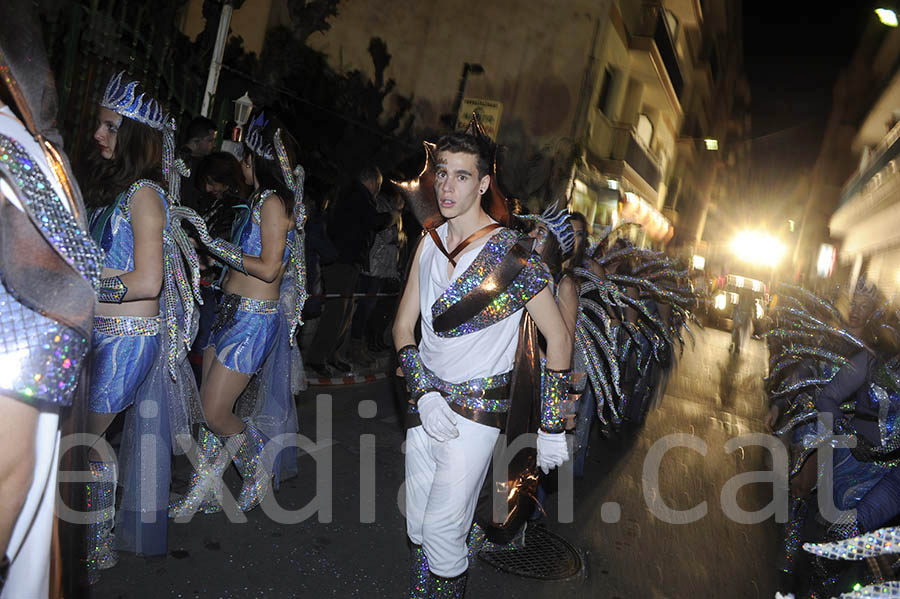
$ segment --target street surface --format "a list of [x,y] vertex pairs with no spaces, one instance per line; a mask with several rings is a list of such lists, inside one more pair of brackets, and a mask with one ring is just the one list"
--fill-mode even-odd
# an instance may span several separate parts
[[[660,406],[650,413],[644,428],[624,438],[603,440],[595,429],[584,478],[575,481],[574,522],[559,523],[556,495],[549,499],[547,527],[580,549],[586,566],[581,576],[562,582],[531,580],[503,573],[480,561],[470,573],[468,599],[531,598],[686,599],[695,597],[741,599],[774,597],[776,529],[771,518],[759,524],[738,524],[723,515],[721,494],[726,482],[736,474],[769,469],[766,450],[753,446],[726,453],[725,442],[738,435],[761,431],[765,406],[761,378],[765,371],[766,351],[763,342],[749,339],[740,357],[728,354],[729,334],[712,329],[698,332],[695,347],[689,342]],[[170,524],[170,555],[147,559],[122,553],[118,566],[103,573],[91,596],[99,599],[140,598],[405,598],[407,555],[404,521],[397,500],[403,482],[402,427],[393,379],[366,384],[344,387],[312,387],[299,398],[302,434],[319,443],[313,454],[327,473],[332,472],[332,503],[320,492],[318,498],[326,507],[323,523],[315,515],[295,524],[278,524],[259,508],[247,514],[247,523],[230,523],[224,514],[198,515],[188,524]],[[300,464],[301,476],[284,483],[276,498],[284,510],[299,510],[311,502],[316,492],[315,462],[304,454]],[[688,447],[675,447],[660,458],[658,488],[643,480],[645,458],[655,442],[673,433],[689,434],[706,443],[706,456]],[[691,524],[665,523],[651,514],[645,495],[652,501],[661,501],[672,510],[687,510],[705,501],[708,514]],[[759,510],[771,501],[771,484],[745,485],[737,494],[739,506],[748,512]],[[320,418],[330,411],[334,419],[330,430],[316,431],[317,400]],[[226,479],[234,490],[240,486],[233,468]],[[189,472],[181,466],[177,488],[183,486]],[[332,468],[322,464],[331,454]]]

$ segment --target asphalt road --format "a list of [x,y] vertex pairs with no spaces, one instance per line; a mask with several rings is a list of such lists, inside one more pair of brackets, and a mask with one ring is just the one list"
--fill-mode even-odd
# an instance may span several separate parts
[[[556,498],[549,500],[547,526],[579,549],[586,566],[581,574],[564,582],[535,581],[507,574],[481,562],[470,572],[469,599],[528,598],[767,598],[774,597],[776,529],[771,517],[758,524],[740,524],[725,514],[722,494],[734,496],[744,514],[758,510],[771,501],[771,484],[726,485],[738,473],[769,470],[766,450],[752,446],[726,453],[726,441],[761,429],[765,410],[761,379],[765,371],[765,348],[761,341],[749,341],[740,357],[728,354],[729,335],[718,330],[699,331],[696,344],[687,347],[660,406],[649,414],[645,427],[621,438],[603,439],[595,429],[584,478],[574,482],[574,518],[561,523]],[[300,459],[301,476],[286,482],[275,496],[283,510],[308,510],[290,515],[255,510],[247,514],[247,523],[232,522],[223,514],[197,516],[188,524],[170,524],[170,554],[148,559],[122,554],[118,566],[103,573],[90,596],[98,598],[282,598],[357,597],[369,599],[406,597],[407,555],[403,516],[398,502],[403,482],[402,428],[392,379],[368,384],[333,388],[313,387],[299,398],[301,433],[319,444]],[[688,510],[704,504],[706,514],[692,522],[686,514],[662,513],[666,510]],[[234,489],[240,487],[233,469],[226,479]],[[188,470],[179,468],[182,487]]]

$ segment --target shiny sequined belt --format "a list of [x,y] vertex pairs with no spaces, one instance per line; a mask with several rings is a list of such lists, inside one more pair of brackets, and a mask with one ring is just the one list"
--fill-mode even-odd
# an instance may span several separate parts
[[156,336],[159,332],[162,319],[158,315],[150,317],[134,316],[107,316],[95,315],[93,322],[95,331],[102,334],[116,336]]
[[[470,420],[489,426],[502,429],[505,423],[506,415],[510,405],[509,388],[511,373],[476,379],[459,383],[450,383],[438,380],[434,386],[446,400],[449,406],[453,411]],[[420,418],[416,406],[411,404],[407,422],[409,427],[421,424]]]
[[278,312],[279,300],[265,300],[236,296],[234,297],[240,297],[237,309],[245,312],[261,314],[269,314]]

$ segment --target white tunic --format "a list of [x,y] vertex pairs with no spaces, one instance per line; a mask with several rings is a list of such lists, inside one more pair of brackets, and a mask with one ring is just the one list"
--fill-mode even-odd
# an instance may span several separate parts
[[[492,234],[486,235],[471,245],[459,257],[451,278],[447,276],[449,261],[428,235],[424,240],[419,266],[419,289],[422,337],[418,348],[423,362],[436,376],[447,382],[456,383],[501,374],[513,369],[518,339],[518,329],[524,307],[505,319],[478,331],[457,337],[437,337],[432,326],[432,305],[471,264],[485,243],[497,232],[503,230],[498,228]],[[445,223],[435,230],[445,246],[449,225]]]

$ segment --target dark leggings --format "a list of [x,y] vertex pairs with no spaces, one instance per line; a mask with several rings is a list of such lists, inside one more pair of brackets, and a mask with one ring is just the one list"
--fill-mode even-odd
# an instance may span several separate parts
[[856,506],[859,528],[861,532],[867,532],[877,529],[893,519],[900,513],[900,468],[895,467],[876,484],[862,499]]

